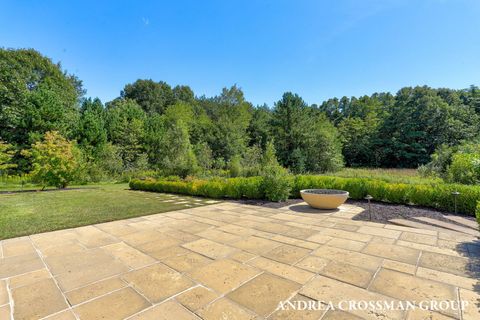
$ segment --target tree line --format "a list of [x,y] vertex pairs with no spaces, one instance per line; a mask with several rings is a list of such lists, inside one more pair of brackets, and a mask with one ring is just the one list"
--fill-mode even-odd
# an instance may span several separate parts
[[97,98],[86,97],[81,80],[33,49],[0,49],[0,170],[13,174],[27,173],[35,169],[35,151],[41,141],[54,143],[57,138],[64,144],[69,141],[78,151],[77,161],[83,165],[85,180],[99,180],[126,172],[155,170],[164,175],[225,175],[236,176],[257,174],[268,145],[273,149],[279,163],[294,173],[335,171],[343,166],[415,168],[430,161],[430,156],[441,146],[454,146],[479,136],[480,90],[475,85],[465,90],[433,89],[426,86],[401,88],[395,95],[388,93],[376,93],[369,96],[333,98],[318,104],[309,105],[299,95],[287,92],[272,106],[255,106],[246,100],[241,89],[236,85],[224,89],[214,97],[197,96],[187,85],[170,86],[166,82],[141,79],[126,85],[115,100],[104,103]]

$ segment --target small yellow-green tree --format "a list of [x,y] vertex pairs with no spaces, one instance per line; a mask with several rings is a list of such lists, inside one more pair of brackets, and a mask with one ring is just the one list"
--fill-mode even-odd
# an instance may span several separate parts
[[42,184],[44,188],[47,186],[54,186],[58,188],[64,188],[75,179],[80,167],[79,163],[81,154],[79,150],[74,143],[66,139],[56,131],[50,131],[45,133],[43,140],[35,143],[30,150],[25,150],[21,153],[32,159],[33,170],[31,172],[34,179]]
[[11,163],[11,161],[15,153],[13,149],[12,145],[8,144],[1,140],[0,141],[0,174],[4,174],[4,171],[11,168],[15,168],[16,166],[15,164]]

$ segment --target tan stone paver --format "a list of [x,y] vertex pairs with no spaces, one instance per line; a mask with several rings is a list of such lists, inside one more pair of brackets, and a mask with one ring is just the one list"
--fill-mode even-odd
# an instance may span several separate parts
[[41,269],[27,273],[22,274],[17,276],[15,276],[9,279],[9,285],[10,289],[12,289],[20,287],[26,285],[32,284],[41,280],[52,278],[49,272],[46,268],[43,269]]
[[12,297],[15,302],[14,307],[14,318],[18,320],[27,319],[38,319],[60,311],[68,307],[68,306],[61,292],[52,279],[45,279],[35,283],[17,288],[12,290]]
[[[435,300],[440,301],[445,300],[452,301],[456,301],[456,289],[452,286],[420,278],[414,276],[391,270],[385,269],[381,269],[377,274],[370,287],[370,290],[375,291],[400,300],[409,301],[422,301]],[[455,310],[445,310],[448,314],[458,316],[458,312]]]
[[214,300],[219,296],[212,291],[202,286],[199,286],[182,293],[176,297],[176,300],[191,311],[195,311],[203,307]]
[[301,268],[317,273],[321,271],[330,261],[330,260],[315,256],[308,256],[296,264],[297,267]]
[[83,320],[108,319],[114,320],[119,319],[123,319],[140,311],[150,306],[150,304],[140,295],[131,288],[125,288],[101,297],[92,301],[78,306],[74,308],[74,312]]
[[188,252],[183,255],[179,255],[168,257],[162,260],[162,262],[173,269],[178,271],[183,272],[198,268],[212,262],[212,260],[202,255],[198,254],[194,252]]
[[19,239],[13,239],[4,241],[2,245],[3,249],[3,256],[6,257],[20,256],[21,255],[36,254],[35,249],[33,245],[29,239],[27,238],[23,238]]
[[470,320],[479,319],[480,317],[480,293],[478,293],[478,288],[476,292],[468,290],[461,289],[459,290],[460,300],[466,301],[469,303],[468,304],[467,308],[463,311],[462,316],[463,316],[463,320]]
[[46,318],[43,319],[45,320],[75,320],[77,319],[74,314],[71,310],[65,310],[53,315],[49,316]]
[[9,297],[7,289],[7,285],[6,281],[0,281],[0,306],[5,304],[9,303]]
[[[320,319],[325,312],[326,311],[318,309],[310,308],[305,308],[305,310],[299,309],[301,310],[295,310],[284,305],[284,309],[280,308],[268,317],[269,320],[315,320]],[[315,303],[313,299],[312,299],[298,294],[291,298],[290,297],[290,301],[303,301],[308,307],[308,303]]]
[[362,252],[366,254],[387,258],[393,260],[411,264],[415,265],[417,262],[420,252],[420,251],[413,249],[405,247],[390,244],[376,243],[369,243]]
[[242,264],[232,260],[217,260],[217,261],[189,272],[191,278],[220,293],[224,294],[236,288],[246,281],[247,281],[260,273],[260,270],[247,265]]
[[6,304],[8,305],[1,306],[0,309],[0,319],[10,319],[11,309],[10,310],[10,305]]
[[267,316],[277,309],[279,301],[284,301],[293,295],[301,286],[297,283],[271,275],[264,273],[244,284],[239,288],[227,295],[232,300],[262,316]]
[[231,245],[237,248],[244,250],[251,253],[257,254],[261,254],[266,253],[282,245],[282,243],[262,238],[255,236],[250,236]]
[[129,320],[169,320],[173,319],[178,320],[200,320],[197,316],[186,309],[181,305],[171,300],[144,311],[129,318]]
[[128,285],[123,281],[118,278],[108,278],[110,279],[100,281],[75,290],[69,291],[65,293],[67,299],[71,305],[76,305],[103,295],[108,293],[122,288]]
[[[432,228],[423,229],[353,220],[363,209],[348,204],[333,212],[320,212],[310,209],[300,213],[286,207],[279,209],[246,205],[235,202],[220,202],[212,205],[64,230],[0,241],[0,319],[9,319],[12,312],[16,319],[70,320],[123,319],[211,319],[215,320],[246,319],[400,319],[404,320],[423,319],[480,319],[480,241],[473,236]],[[396,310],[276,310],[280,301],[288,299],[312,303],[318,300],[337,303],[343,300],[363,301],[438,300],[469,301],[468,308],[461,313],[456,311]],[[182,202],[182,197],[172,196],[171,201]]]
[[[330,301],[335,304],[337,304],[344,300],[383,301],[387,299],[391,300],[382,295],[348,284],[326,277],[318,275],[301,289],[299,293],[316,300],[325,301]],[[406,312],[399,310],[378,310],[374,313],[368,310],[355,309],[357,310],[351,310],[352,313],[362,318],[369,319],[403,319]]]
[[298,261],[305,256],[311,252],[311,250],[306,249],[290,245],[285,244],[279,246],[272,250],[262,255],[265,257],[279,262],[288,264],[292,264]]
[[373,277],[374,273],[370,271],[351,265],[336,261],[332,261],[326,265],[319,273],[325,276],[332,278],[361,287],[366,288],[370,282]]
[[[70,267],[58,273],[52,272],[55,277],[56,275],[56,280],[62,290],[69,291],[92,283],[109,277],[121,274],[128,271],[129,269],[126,265],[117,260],[115,260],[111,257],[110,257],[104,261],[100,258],[101,262],[97,262],[95,259],[85,260],[83,264],[76,260],[77,265],[76,266],[72,260]],[[61,262],[57,262],[57,267],[59,264]]]
[[201,254],[210,258],[214,259],[223,258],[236,251],[234,248],[225,245],[206,239],[200,239],[195,241],[181,245],[185,248]]
[[132,269],[136,269],[153,263],[157,261],[151,257],[128,245],[122,242],[101,247],[102,249],[122,262]]
[[475,268],[478,268],[479,265],[477,260],[477,264],[473,263],[470,259],[466,258],[453,256],[437,253],[423,252],[419,262],[419,266],[454,274],[462,276],[467,275]]
[[123,276],[122,279],[134,287],[138,291],[144,295],[148,300],[154,303],[157,303],[166,299],[187,289],[193,285],[193,282],[179,273],[161,264],[157,264],[131,272]]
[[314,255],[330,260],[339,261],[363,268],[369,270],[374,271],[378,269],[382,262],[381,258],[366,254],[328,246],[324,245],[318,249],[313,252],[313,256]]
[[426,320],[450,320],[454,318],[452,318],[447,316],[439,313],[427,310],[417,309],[409,311],[408,315],[406,319],[409,320],[419,320],[417,319]]
[[44,268],[44,264],[42,262],[40,258],[37,254],[27,254],[18,256],[8,257],[0,259],[0,279],[22,274]]
[[477,285],[479,282],[478,278],[472,277],[469,278],[456,275],[449,273],[439,271],[421,267],[418,267],[416,274],[417,277],[420,277],[456,286],[470,290],[475,290]]
[[385,259],[383,262],[382,267],[384,268],[398,271],[414,275],[416,271],[416,265],[414,264],[409,264],[392,260]]
[[269,272],[273,274],[296,282],[302,284],[304,284],[310,280],[314,275],[313,273],[288,265],[278,262],[261,257],[257,257],[247,263],[258,268]]
[[436,245],[438,239],[436,236],[428,235],[421,234],[412,232],[403,232],[400,237],[400,239],[407,241],[424,244],[429,245]]
[[326,243],[330,246],[331,246],[348,250],[356,251],[360,251],[364,248],[366,244],[364,242],[352,240],[338,238],[334,238],[329,241]]
[[322,319],[323,320],[362,320],[363,318],[357,316],[350,313],[339,310],[331,310],[333,311],[328,311]]
[[253,320],[257,318],[254,314],[225,298],[222,298],[206,306],[198,311],[197,313],[202,319],[207,320],[231,319],[238,320]]

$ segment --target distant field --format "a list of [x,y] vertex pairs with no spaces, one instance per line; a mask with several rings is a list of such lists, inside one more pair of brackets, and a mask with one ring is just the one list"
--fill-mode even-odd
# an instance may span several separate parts
[[[128,190],[128,184],[106,184],[104,185],[93,185],[85,186],[78,190],[65,190],[55,191],[0,194],[0,239],[3,239],[43,232],[92,224],[158,213],[206,204],[207,199],[196,199],[186,196],[177,197],[163,194],[154,194]],[[179,204],[175,202],[187,202]],[[177,198],[186,199],[181,201]]]
[[346,168],[340,171],[332,173],[327,173],[324,175],[329,175],[341,177],[350,177],[369,178],[373,178],[382,180],[390,182],[407,183],[438,183],[443,181],[439,178],[426,178],[419,175],[416,169],[392,169],[370,168]]

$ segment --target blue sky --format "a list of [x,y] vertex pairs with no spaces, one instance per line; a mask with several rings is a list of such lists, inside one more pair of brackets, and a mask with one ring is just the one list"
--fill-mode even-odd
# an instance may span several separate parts
[[42,1],[0,0],[0,46],[18,48],[35,48],[83,80],[88,96],[98,96],[105,102],[117,97],[125,84],[142,77],[165,81],[172,85],[187,84],[199,95],[211,96],[219,93],[222,87],[238,84],[244,91],[247,99],[255,104],[274,104],[286,90],[298,93],[309,103],[318,103],[329,97],[355,96],[382,91],[396,92],[402,86],[426,84],[435,87],[465,88],[472,84],[480,85],[480,1],[474,0],[391,0],[356,0],[306,1],[302,0],[212,1]]

